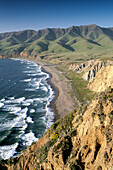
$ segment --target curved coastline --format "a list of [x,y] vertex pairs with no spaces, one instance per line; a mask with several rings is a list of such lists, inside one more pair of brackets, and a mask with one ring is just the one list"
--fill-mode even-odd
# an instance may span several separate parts
[[60,74],[59,76],[59,71],[58,71],[53,67],[55,66],[51,64],[47,64],[37,60],[34,60],[31,58],[16,57],[16,58],[26,60],[32,61],[40,65],[41,65],[41,66],[44,71],[45,72],[49,74],[50,75],[50,79],[48,81],[49,83],[52,87],[55,92],[55,98],[52,100],[50,105],[54,112],[56,117],[56,121],[57,120],[60,118],[64,117],[67,113],[71,112],[74,108],[74,99],[70,96],[69,92],[69,88],[67,87],[67,83],[68,83],[66,78],[62,75]]
[[51,105],[55,114],[56,118],[56,120],[57,120],[63,117],[74,109],[74,102],[72,98],[69,93],[69,88],[67,87],[67,83],[68,83],[66,78],[61,74],[59,75],[60,71],[59,73],[54,67],[54,65],[50,65],[45,63],[42,63],[38,61],[33,61],[35,62],[40,65],[41,65],[44,71],[50,74],[51,78],[50,76],[49,82],[56,93],[55,99],[51,102]]
[[[10,128],[18,126],[18,125],[21,121],[22,130],[24,130],[20,133],[21,135],[17,138],[19,139],[16,146],[14,147],[11,145],[12,148],[6,149],[8,150],[7,152],[12,149],[14,152],[13,151],[11,155],[10,153],[6,155],[4,154],[5,156],[1,156],[0,158],[7,159],[8,159],[10,155],[11,157],[15,154],[17,153],[18,154],[18,147],[22,148],[23,151],[24,146],[28,146],[29,145],[33,142],[38,140],[39,139],[41,135],[43,135],[48,128],[55,122],[55,114],[50,104],[53,100],[55,96],[55,92],[53,92],[52,88],[49,82],[50,77],[49,73],[47,73],[42,69],[41,65],[37,65],[37,63],[36,62],[28,61],[26,59],[25,63],[30,63],[23,66],[23,67],[26,71],[26,68],[29,64],[34,66],[35,65],[38,69],[38,70],[33,67],[29,68],[32,69],[35,71],[38,71],[40,75],[40,73],[45,75],[45,83],[47,86],[47,91],[49,92],[47,98],[45,98],[46,102],[45,103],[45,113],[44,111],[45,116],[42,117],[41,123],[41,127],[43,127],[42,131],[36,132],[35,134],[36,130],[32,131],[33,129],[31,126],[31,130],[29,127],[29,131],[26,132],[26,130],[28,126],[29,123],[33,123],[34,125],[37,121],[38,122],[38,117],[31,115],[30,109],[31,111],[32,106],[28,109],[29,106],[32,105],[33,102],[36,98],[38,94],[39,93],[35,93],[35,98],[34,96],[33,101],[30,97],[28,105],[24,102],[25,99],[27,103],[27,97],[22,93],[21,95],[21,88],[18,88],[22,86],[17,86],[18,90],[19,89],[20,89],[19,94],[21,98],[17,97],[16,97],[14,93],[10,96],[9,97],[6,91],[3,93],[7,96],[8,96],[5,100],[4,95],[3,95],[1,99],[1,107],[5,105],[5,108],[17,115],[17,119],[14,119],[16,123],[14,124],[12,121],[9,125]],[[18,80],[18,82],[21,82],[29,83],[30,80],[31,82],[31,78],[29,79],[24,79],[24,76],[23,78]],[[10,65],[11,60],[1,60],[6,63],[6,66]],[[20,107],[13,106],[15,105],[11,104],[15,102],[20,103],[22,104],[18,104],[19,106]],[[7,100],[9,100],[8,103],[10,100],[11,106],[9,107],[7,105]],[[10,77],[14,78],[11,76],[13,75],[14,71],[14,69],[13,72],[10,72],[9,71]],[[18,60],[21,60],[20,63],[24,63],[25,62],[21,59]],[[30,141],[30,136],[33,135],[34,135],[32,139]],[[38,87],[38,84],[36,83],[34,88]],[[20,146],[19,144],[20,140],[23,145]],[[5,147],[3,148],[8,148],[6,144],[4,145]],[[43,102],[43,98],[38,99],[41,101],[42,100]],[[34,81],[32,81],[32,85],[34,85]],[[35,107],[39,108],[41,108],[42,107],[37,107],[35,104]],[[24,75],[24,71],[22,71],[23,76]],[[27,140],[30,143],[28,144],[27,145]],[[16,68],[12,65],[12,68]],[[36,126],[38,130],[38,123],[37,126],[35,125]],[[5,153],[5,149],[3,149],[4,153]],[[6,127],[7,127],[5,124],[3,125]],[[26,88],[29,86],[25,86]],[[12,87],[11,89],[14,91]],[[35,108],[35,109],[33,112],[37,109]],[[27,78],[29,78],[28,75]],[[18,115],[16,114],[17,112],[18,114]],[[33,117],[34,119],[34,120],[32,119]],[[11,73],[12,73],[12,75],[10,74]],[[25,74],[27,75],[26,72]],[[11,81],[12,83],[12,78]],[[22,109],[22,114],[21,112]],[[21,120],[20,122],[18,121]],[[10,135],[12,132],[11,130],[11,132]],[[30,133],[33,132],[32,134]],[[2,146],[1,149],[2,151]],[[3,152],[2,153],[0,153],[1,155]],[[42,76],[38,76],[40,77]],[[35,80],[36,81],[36,77]],[[19,128],[21,128],[20,126]],[[44,129],[45,127],[45,131]],[[17,152],[16,151],[17,148]],[[2,71],[1,72],[2,74]],[[23,96],[25,97],[22,97]],[[35,102],[36,104],[36,101]],[[25,121],[22,121],[23,120]],[[16,132],[15,133],[16,135]],[[38,135],[35,135],[36,134]],[[7,156],[8,155],[8,158]]]
[[41,65],[43,71],[50,75],[50,79],[49,77],[48,82],[51,86],[55,93],[55,96],[53,100],[51,101],[50,106],[53,110],[55,115],[55,120],[61,119],[59,118],[61,117],[58,113],[58,111],[56,107],[56,103],[55,105],[57,99],[58,99],[59,94],[59,90],[56,85],[52,82],[53,77],[51,72],[50,71],[48,72],[43,65],[40,64],[36,62],[37,64]]

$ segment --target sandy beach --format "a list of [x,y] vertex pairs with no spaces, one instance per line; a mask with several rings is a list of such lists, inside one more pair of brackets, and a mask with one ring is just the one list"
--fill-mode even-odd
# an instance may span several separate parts
[[[74,101],[70,95],[69,91],[71,87],[72,86],[68,87],[69,86],[67,79],[63,76],[62,72],[59,71],[54,68],[55,66],[53,65],[45,64],[38,62],[37,63],[41,65],[43,69],[51,75],[50,81],[51,85],[57,89],[57,93],[55,101],[52,103],[54,111],[56,115],[56,120],[64,116],[70,112],[74,109]],[[68,86],[67,85],[68,83]]]

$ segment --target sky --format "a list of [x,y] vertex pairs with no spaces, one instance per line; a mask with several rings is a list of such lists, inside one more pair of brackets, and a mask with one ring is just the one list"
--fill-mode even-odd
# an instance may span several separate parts
[[103,27],[113,27],[113,0],[60,0],[0,0],[0,32],[7,32],[24,30],[28,29],[37,30],[47,28],[47,27],[52,28],[66,28],[74,25],[75,26],[85,25],[96,24]]

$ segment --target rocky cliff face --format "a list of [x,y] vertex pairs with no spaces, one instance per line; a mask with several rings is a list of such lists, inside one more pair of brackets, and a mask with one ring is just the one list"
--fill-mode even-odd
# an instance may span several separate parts
[[94,79],[98,71],[102,69],[104,67],[111,65],[113,65],[113,62],[111,61],[104,61],[96,60],[93,60],[89,61],[82,63],[69,65],[71,66],[68,68],[78,73],[83,73],[83,79],[84,79],[90,82]]
[[113,87],[113,66],[108,66],[106,67],[101,69],[97,74],[95,78],[96,79],[92,79],[94,80],[88,84],[88,87],[92,90],[98,92],[104,91],[104,90],[110,86]]
[[1,165],[0,169],[17,170],[25,170],[27,169],[32,170],[36,169],[45,170],[75,170],[73,169],[81,170],[85,169],[86,170],[90,169],[91,170],[113,170],[113,89],[108,89],[107,91],[99,93],[89,106],[85,106],[73,111],[73,112],[68,114],[63,118],[54,123],[51,127],[42,138],[35,143],[28,147],[26,151],[24,151],[21,155],[16,158],[9,159],[8,161],[1,161]]

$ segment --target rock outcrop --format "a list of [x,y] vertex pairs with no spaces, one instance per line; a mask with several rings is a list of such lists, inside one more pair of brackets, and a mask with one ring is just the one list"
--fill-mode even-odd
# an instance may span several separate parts
[[94,80],[88,84],[88,86],[92,91],[99,92],[103,91],[110,86],[113,87],[113,66],[108,66],[103,68],[97,73],[97,74],[95,78],[96,79],[92,79]]
[[20,55],[22,57],[29,57],[29,55],[27,53],[23,52],[21,52]]
[[98,71],[102,69],[104,67],[111,65],[113,65],[113,61],[104,61],[96,60],[92,60],[90,61],[86,61],[88,62],[74,64],[70,65],[69,69],[70,69],[78,73],[83,73],[83,79],[84,79],[90,82],[94,79]]
[[9,170],[25,170],[27,169],[32,170],[36,169],[45,170],[75,170],[73,169],[82,170],[112,170],[113,168],[113,109],[113,89],[109,88],[107,91],[99,93],[91,103],[87,106],[82,107],[75,110],[53,124],[43,137],[29,147],[19,156],[17,158],[13,158],[6,161],[1,161],[1,169],[5,168]]

